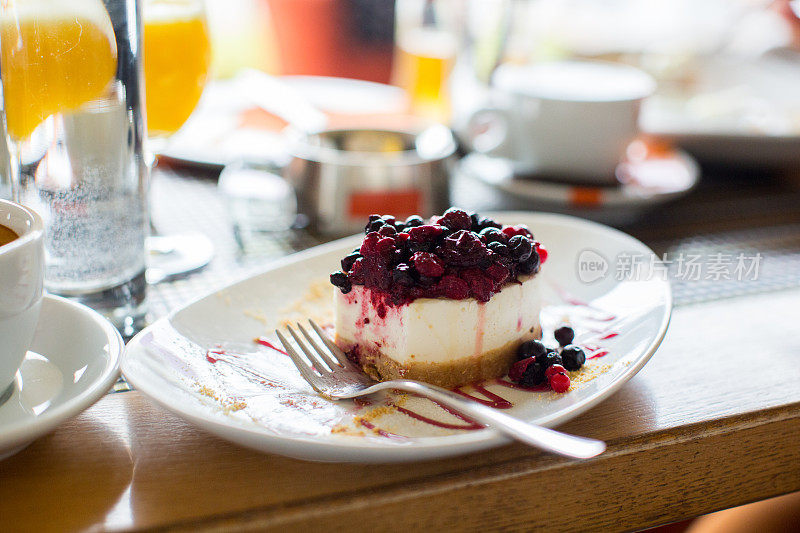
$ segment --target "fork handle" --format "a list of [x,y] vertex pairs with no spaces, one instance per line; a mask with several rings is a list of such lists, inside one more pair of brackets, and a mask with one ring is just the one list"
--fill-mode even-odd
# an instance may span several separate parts
[[605,450],[606,446],[603,441],[576,436],[528,423],[492,408],[464,398],[450,391],[440,387],[409,380],[393,380],[372,385],[368,390],[373,392],[388,389],[398,389],[424,396],[442,403],[462,414],[518,440],[543,450],[578,459],[586,459],[597,456]]

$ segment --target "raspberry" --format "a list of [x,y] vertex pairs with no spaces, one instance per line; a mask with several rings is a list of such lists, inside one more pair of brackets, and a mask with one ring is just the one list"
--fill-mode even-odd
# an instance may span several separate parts
[[506,235],[509,239],[515,236],[519,235],[528,237],[532,239],[534,237],[526,225],[516,225],[514,226],[507,226],[503,227],[501,231]]
[[429,277],[438,277],[443,275],[445,270],[444,266],[439,258],[432,253],[424,252],[417,252],[412,255],[411,260],[417,270],[421,275]]
[[382,256],[386,258],[390,257],[394,251],[395,247],[395,239],[392,237],[384,237],[379,239],[375,245],[375,251]]
[[465,230],[458,230],[445,238],[441,248],[440,254],[446,263],[457,266],[475,266],[488,257],[489,253],[487,248],[475,233]]
[[450,228],[452,230],[470,230],[472,223],[470,216],[464,211],[454,207],[447,210],[439,220],[438,223],[443,226]]
[[440,235],[444,232],[444,227],[437,225],[421,225],[423,226],[413,227],[407,230],[411,241],[421,243],[431,241]]
[[570,387],[570,379],[566,373],[554,373],[549,379],[549,383],[552,390],[557,393],[562,393],[566,392]]
[[382,237],[376,232],[371,232],[367,234],[362,243],[360,250],[361,255],[365,256],[369,255],[373,255],[376,253],[375,246]]
[[546,248],[540,243],[536,243],[535,245],[535,249],[540,259],[540,264],[544,264],[546,261],[548,257],[548,252]]
[[486,269],[486,274],[494,281],[499,284],[503,284],[509,276],[510,272],[508,268],[498,263],[494,263]]
[[545,370],[545,376],[548,380],[555,374],[561,373],[565,374],[567,373],[566,369],[562,366],[558,364],[554,364],[549,367]]
[[438,287],[442,294],[447,298],[455,300],[460,300],[469,297],[469,291],[470,293],[469,285],[463,280],[453,275],[446,275],[441,278]]

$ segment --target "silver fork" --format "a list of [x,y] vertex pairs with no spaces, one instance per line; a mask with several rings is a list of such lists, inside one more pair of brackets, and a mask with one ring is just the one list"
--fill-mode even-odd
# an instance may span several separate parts
[[476,421],[494,428],[516,439],[543,450],[574,458],[586,459],[599,455],[607,448],[603,441],[575,436],[528,423],[487,406],[471,401],[441,387],[406,379],[377,382],[372,381],[363,371],[348,359],[345,353],[310,319],[309,324],[318,336],[313,337],[301,323],[296,324],[306,341],[289,325],[287,330],[305,356],[304,358],[280,331],[275,332],[301,374],[316,392],[325,397],[333,400],[348,399],[369,395],[385,389],[397,389],[417,394],[437,401]]

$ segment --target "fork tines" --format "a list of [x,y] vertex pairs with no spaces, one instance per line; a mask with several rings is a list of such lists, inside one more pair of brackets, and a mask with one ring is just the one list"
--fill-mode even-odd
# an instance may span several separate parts
[[303,339],[289,324],[286,328],[293,339],[294,343],[289,342],[287,338],[277,329],[276,334],[294,363],[302,375],[314,389],[320,392],[317,382],[320,377],[325,377],[338,369],[347,368],[351,365],[344,353],[322,330],[314,321],[309,319],[309,323],[317,336],[311,334],[299,321],[296,325],[302,334]]

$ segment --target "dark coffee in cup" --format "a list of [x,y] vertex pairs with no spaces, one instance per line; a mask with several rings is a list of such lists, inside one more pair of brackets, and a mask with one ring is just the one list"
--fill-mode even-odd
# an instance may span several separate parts
[[0,246],[7,244],[18,238],[18,235],[12,230],[4,225],[0,225]]

